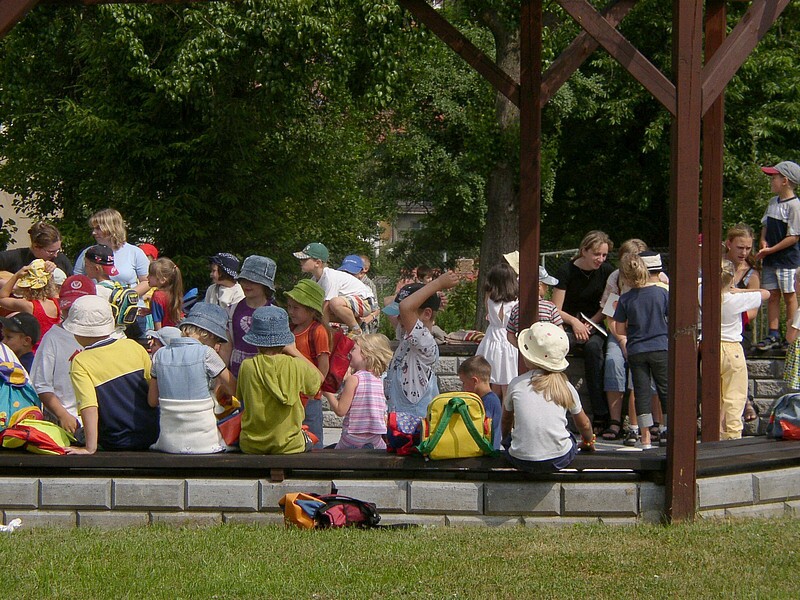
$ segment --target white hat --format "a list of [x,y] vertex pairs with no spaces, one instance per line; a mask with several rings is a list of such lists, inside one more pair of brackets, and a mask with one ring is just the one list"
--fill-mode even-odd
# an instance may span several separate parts
[[519,276],[519,251],[515,251],[504,254],[503,253],[503,257],[517,274]]
[[569,365],[565,357],[569,350],[569,342],[566,334],[562,328],[548,322],[536,322],[529,328],[522,331],[518,337],[519,349],[526,361],[547,371],[556,372],[564,371]]
[[102,337],[109,336],[115,331],[115,323],[110,303],[103,298],[95,295],[87,295],[76,299],[72,305],[68,315],[63,324],[63,328],[72,334],[87,337]]

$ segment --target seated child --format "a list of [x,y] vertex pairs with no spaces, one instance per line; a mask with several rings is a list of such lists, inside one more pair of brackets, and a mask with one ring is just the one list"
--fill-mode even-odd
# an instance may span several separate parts
[[302,429],[304,414],[300,394],[313,395],[321,388],[322,377],[318,369],[296,349],[294,336],[289,330],[289,324],[287,312],[278,307],[266,306],[254,310],[251,328],[244,336],[244,341],[258,348],[258,354],[242,362],[237,384],[237,396],[243,406],[241,423],[240,447],[242,452],[254,454],[291,454],[310,451],[312,442]]
[[239,259],[231,253],[218,253],[210,258],[210,276],[212,283],[206,291],[205,302],[226,308],[235,304],[244,298],[244,293],[241,286],[236,280],[240,265]]
[[114,265],[114,256],[113,251],[109,246],[98,244],[88,248],[84,255],[84,271],[86,276],[94,280],[96,285],[97,295],[109,301],[112,292],[119,284],[111,280],[111,276],[118,274]]
[[362,332],[360,322],[377,308],[377,301],[370,289],[353,275],[343,270],[334,270],[328,267],[329,251],[323,244],[315,242],[309,244],[301,251],[293,254],[300,262],[302,272],[311,274],[313,279],[322,287],[325,293],[325,301],[323,314],[329,321],[347,326],[349,331],[356,335]]
[[351,352],[351,367],[354,373],[346,378],[339,396],[329,397],[329,402],[334,413],[344,417],[340,439],[335,449],[385,449],[386,445],[382,437],[386,432],[386,399],[380,377],[385,371],[392,357],[392,353],[388,338],[381,334],[366,334],[355,338],[355,344]]
[[567,428],[567,412],[571,413],[583,439],[582,449],[593,451],[595,439],[590,421],[583,411],[578,394],[563,372],[569,366],[565,356],[569,350],[569,341],[563,329],[552,324],[538,322],[519,334],[519,348],[526,365],[532,370],[511,380],[503,402],[505,411],[503,415],[502,426],[503,437],[510,435],[510,446],[505,449],[504,454],[511,464],[519,470],[536,473],[552,472],[565,468],[573,461],[577,451],[575,440]]
[[472,392],[480,396],[484,406],[486,416],[492,419],[492,435],[493,445],[496,450],[500,450],[502,409],[500,399],[491,389],[490,381],[491,375],[491,365],[483,356],[473,356],[464,361],[458,368],[458,376],[462,383],[463,391]]
[[100,446],[103,450],[146,450],[155,442],[159,435],[158,410],[148,406],[147,399],[151,362],[145,349],[133,340],[111,338],[116,326],[110,304],[100,297],[89,295],[75,300],[63,325],[64,329],[74,335],[76,341],[85,349],[73,357],[70,375],[85,433],[85,448],[69,446],[65,451],[70,454],[94,454]]
[[[554,277],[548,274],[544,266],[539,265],[539,283],[538,318],[537,322],[550,322],[560,327],[563,327],[563,320],[558,309],[555,304],[545,298],[549,286],[555,286],[559,281]],[[517,336],[519,329],[519,303],[512,310],[506,328],[507,339],[514,347],[518,347]],[[507,261],[510,260],[508,256],[504,255]]]
[[2,323],[2,339],[5,344],[14,351],[23,367],[30,373],[32,369],[34,358],[33,348],[37,345],[40,339],[40,324],[32,314],[23,312],[17,312],[5,317],[0,317],[0,323]]
[[226,366],[215,350],[227,339],[227,312],[221,307],[205,303],[196,303],[179,327],[184,337],[171,339],[169,343],[153,354],[148,403],[151,407],[160,407],[160,432],[158,440],[150,449],[169,453],[184,454],[206,454],[226,451],[226,447],[217,425],[211,388],[213,381],[230,395],[232,378]]
[[[8,280],[0,291],[0,307],[10,311],[31,313],[39,323],[40,329],[40,335],[44,335],[53,325],[59,324],[61,320],[57,294],[58,288],[55,283],[50,269],[54,268],[54,263],[40,259],[36,259],[29,264],[23,267]],[[12,296],[15,286],[23,297],[17,298]],[[35,353],[38,344],[33,344]]]

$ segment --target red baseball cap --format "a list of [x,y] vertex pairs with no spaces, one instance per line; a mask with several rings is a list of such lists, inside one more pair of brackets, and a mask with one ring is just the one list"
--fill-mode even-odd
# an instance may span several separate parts
[[149,258],[153,259],[157,259],[159,256],[159,252],[157,248],[153,244],[147,243],[143,243],[138,245],[138,246]]
[[62,305],[69,307],[77,298],[88,295],[96,295],[96,287],[94,282],[89,278],[84,275],[74,275],[67,278],[61,286],[59,296]]

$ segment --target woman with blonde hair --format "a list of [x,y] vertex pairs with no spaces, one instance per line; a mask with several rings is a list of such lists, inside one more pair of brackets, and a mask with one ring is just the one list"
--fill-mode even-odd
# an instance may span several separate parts
[[[150,261],[140,248],[127,242],[127,236],[125,224],[121,214],[114,209],[108,208],[94,213],[89,220],[93,236],[98,243],[109,247],[113,250],[114,258],[114,267],[118,274],[111,275],[111,279],[125,286],[134,288],[141,295],[148,291],[149,287],[147,280]],[[86,250],[80,253],[77,259],[75,269],[75,274],[85,274],[84,265],[84,257]]]

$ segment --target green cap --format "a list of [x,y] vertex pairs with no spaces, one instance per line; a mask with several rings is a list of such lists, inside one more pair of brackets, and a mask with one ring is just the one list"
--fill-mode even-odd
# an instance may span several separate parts
[[324,294],[323,288],[317,283],[310,279],[300,279],[291,291],[286,292],[286,295],[298,303],[302,305],[317,311],[321,314],[323,312]]
[[302,251],[293,253],[295,257],[301,260],[311,258],[320,260],[327,263],[329,259],[329,251],[322,243],[316,242],[308,244]]

